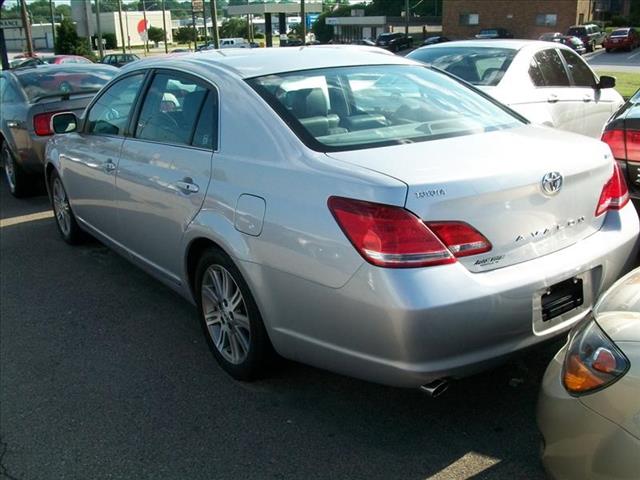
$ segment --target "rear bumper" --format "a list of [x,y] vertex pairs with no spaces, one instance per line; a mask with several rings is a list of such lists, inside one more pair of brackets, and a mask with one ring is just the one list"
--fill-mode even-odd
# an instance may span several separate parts
[[482,273],[471,273],[459,263],[420,269],[383,269],[365,263],[342,288],[333,289],[281,272],[246,263],[241,266],[253,287],[274,347],[283,356],[316,366],[375,382],[404,387],[416,387],[438,378],[464,376],[499,362],[505,356],[563,334],[588,313],[589,305],[554,319],[547,325],[541,324],[535,304],[547,287],[578,275],[585,277],[585,303],[590,303],[629,268],[635,259],[639,226],[637,213],[631,203],[619,212],[609,212],[601,231],[568,248],[527,262]]
[[[636,478],[640,469],[640,441],[619,426],[583,404],[580,400],[569,395],[561,384],[562,363],[565,355],[564,347],[550,363],[544,376],[538,404],[537,422],[544,439],[542,460],[549,477],[556,480],[583,479],[591,478],[624,479]],[[607,391],[605,390],[591,395],[598,395]]]

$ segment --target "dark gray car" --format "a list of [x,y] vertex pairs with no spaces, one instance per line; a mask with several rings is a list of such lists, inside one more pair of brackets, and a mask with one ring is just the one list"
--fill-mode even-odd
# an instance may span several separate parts
[[119,71],[111,66],[88,64],[74,65],[44,65],[31,68],[0,72],[0,93],[2,112],[0,124],[0,144],[3,166],[11,193],[17,197],[26,195],[39,180],[33,177],[42,175],[44,146],[52,134],[50,119],[53,114],[63,111],[70,111],[79,115],[100,88],[104,85]]

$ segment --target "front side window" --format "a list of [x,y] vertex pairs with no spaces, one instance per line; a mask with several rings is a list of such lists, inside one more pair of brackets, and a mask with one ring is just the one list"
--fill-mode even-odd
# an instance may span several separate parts
[[192,79],[168,73],[158,73],[154,78],[146,95],[138,121],[135,134],[136,138],[160,142],[185,145],[190,144],[195,125],[207,93],[207,89]]
[[561,58],[555,49],[548,49],[536,53],[534,57],[537,63],[544,82],[544,86],[548,87],[569,86],[570,84],[568,76]]
[[574,84],[575,86],[595,88],[596,81],[591,71],[587,65],[578,55],[571,51],[565,50],[560,50],[565,60]]
[[101,95],[88,113],[88,117],[87,133],[106,135],[110,135],[123,136],[129,121],[131,111],[136,99],[144,78],[144,74],[141,73],[126,77],[112,85]]
[[557,14],[551,14],[547,13],[547,14],[542,13],[544,14],[537,14],[536,17],[536,25],[539,26],[555,26],[557,23]]
[[264,76],[248,80],[249,84],[261,95],[308,146],[318,151],[336,151],[360,149],[386,145],[411,143],[511,128],[522,125],[521,121],[502,108],[452,78],[424,67],[404,65],[384,65],[331,68]]
[[470,13],[472,14],[461,14],[459,17],[459,23],[460,25],[469,26],[479,25],[479,14],[475,13]]
[[517,52],[513,49],[486,47],[443,47],[419,49],[409,54],[408,58],[420,61],[451,73],[474,85],[494,86],[499,83],[510,65]]

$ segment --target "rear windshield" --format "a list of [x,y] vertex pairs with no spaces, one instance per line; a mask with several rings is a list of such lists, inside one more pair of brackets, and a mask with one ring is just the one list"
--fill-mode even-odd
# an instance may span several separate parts
[[586,34],[586,29],[583,27],[577,27],[573,28],[569,28],[567,35],[572,35],[581,36]]
[[411,143],[511,128],[522,125],[521,121],[493,102],[457,81],[443,74],[424,67],[405,65],[365,66],[320,69],[272,75],[251,79],[247,82],[262,96],[309,147],[318,151],[335,151],[361,149],[387,145]]
[[497,85],[510,65],[517,52],[517,50],[500,48],[464,47],[439,47],[437,48],[427,48],[416,50],[407,56],[412,59],[420,61],[451,73],[474,85],[491,86]]
[[68,67],[54,70],[44,67],[16,73],[16,77],[24,90],[31,103],[44,98],[53,97],[65,94],[97,92],[103,86],[114,77],[117,71],[111,67],[73,68]]
[[628,35],[629,31],[629,29],[620,29],[613,31],[611,34],[612,37],[617,36],[619,36],[624,37]]
[[497,35],[498,33],[498,31],[494,29],[482,29],[480,32],[480,34],[485,35],[489,35],[489,34],[493,35]]

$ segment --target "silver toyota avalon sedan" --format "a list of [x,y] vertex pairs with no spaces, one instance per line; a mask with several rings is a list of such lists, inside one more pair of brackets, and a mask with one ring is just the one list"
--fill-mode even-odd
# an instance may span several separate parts
[[530,124],[515,113],[453,77],[409,60],[364,48],[314,47],[294,49],[229,50],[144,60],[128,66],[98,94],[80,119],[70,112],[53,116],[52,128],[58,133],[46,150],[46,177],[59,232],[68,243],[77,243],[87,231],[195,303],[215,359],[234,378],[251,379],[263,372],[272,353],[319,367],[389,385],[437,390],[445,379],[463,376],[498,362],[509,354],[562,334],[587,315],[596,297],[625,271],[635,255],[639,224],[623,178],[606,143]]

